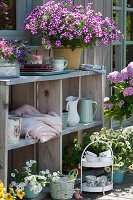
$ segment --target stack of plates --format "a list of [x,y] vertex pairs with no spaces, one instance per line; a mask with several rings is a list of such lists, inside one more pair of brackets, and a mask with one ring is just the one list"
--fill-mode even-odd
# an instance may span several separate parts
[[53,66],[52,68],[49,63],[46,63],[42,64],[29,64],[23,65],[25,66],[20,68],[20,72],[50,72],[55,70]]

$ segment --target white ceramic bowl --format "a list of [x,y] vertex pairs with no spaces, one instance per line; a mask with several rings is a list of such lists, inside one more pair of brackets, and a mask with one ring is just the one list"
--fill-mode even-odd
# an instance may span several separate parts
[[111,162],[112,161],[112,157],[99,157],[99,161],[102,162]]
[[86,151],[85,154],[92,157],[96,157],[98,156],[94,153],[89,151]]
[[99,157],[94,157],[86,154],[85,157],[88,162],[99,162]]
[[91,175],[87,175],[86,177],[85,175],[86,181],[88,184],[92,184],[90,183],[93,182],[96,180],[96,176]]
[[107,151],[106,151],[99,153],[99,156],[102,157],[111,157],[111,151],[109,150]]

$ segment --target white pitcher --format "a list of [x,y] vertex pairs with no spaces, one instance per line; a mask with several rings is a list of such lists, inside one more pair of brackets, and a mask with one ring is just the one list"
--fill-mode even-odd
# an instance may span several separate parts
[[67,112],[68,110],[68,119],[67,124],[69,127],[74,126],[79,123],[80,119],[79,115],[78,114],[77,109],[78,99],[80,98],[76,97],[70,96],[66,98],[67,103],[66,108]]

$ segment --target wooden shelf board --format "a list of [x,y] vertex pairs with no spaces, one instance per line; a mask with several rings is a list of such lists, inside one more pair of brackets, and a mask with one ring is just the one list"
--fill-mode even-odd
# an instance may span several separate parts
[[21,137],[17,143],[9,143],[8,146],[8,150],[11,150],[22,147],[34,144],[35,144],[39,141],[36,139],[23,139]]
[[18,78],[4,79],[0,79],[0,85],[13,85],[26,83],[35,82],[42,81],[57,80],[69,78],[78,77],[90,75],[100,74],[98,72],[88,71],[75,71],[73,72],[72,72],[64,74],[55,75],[43,76],[21,76]]
[[[20,138],[18,142],[16,143],[8,143],[8,150],[11,150],[19,148],[30,145],[35,144],[39,142],[38,139],[30,139]],[[58,135],[56,136],[51,138],[50,140],[54,139],[60,136]]]
[[68,127],[64,130],[62,131],[62,135],[64,135],[74,132],[86,129],[101,125],[104,123],[101,121],[94,121],[93,123],[89,123],[83,124],[85,123],[80,123],[73,127]]

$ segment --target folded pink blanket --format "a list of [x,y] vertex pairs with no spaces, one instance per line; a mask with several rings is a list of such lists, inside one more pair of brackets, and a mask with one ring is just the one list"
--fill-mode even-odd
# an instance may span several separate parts
[[30,105],[24,105],[19,108],[15,110],[10,112],[11,113],[9,114],[22,116],[21,133],[27,138],[35,138],[39,139],[42,143],[47,141],[51,138],[55,136],[57,135],[55,134],[60,134],[62,130],[62,123],[61,119],[56,113],[51,111],[47,114],[43,114],[38,111],[37,109]]

